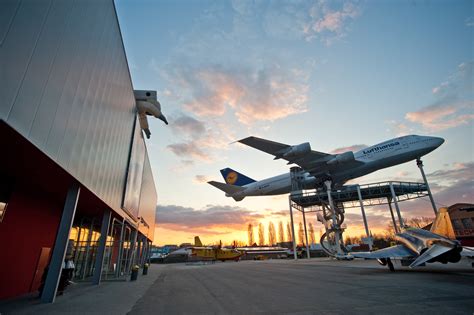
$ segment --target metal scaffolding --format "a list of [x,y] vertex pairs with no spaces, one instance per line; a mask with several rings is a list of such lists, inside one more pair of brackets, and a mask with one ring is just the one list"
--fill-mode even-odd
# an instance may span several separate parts
[[[309,248],[306,224],[306,213],[317,212],[318,220],[324,224],[325,232],[321,238],[321,246],[328,255],[336,257],[342,257],[347,253],[342,240],[342,235],[345,229],[344,218],[345,209],[360,207],[367,238],[367,242],[371,251],[372,247],[372,241],[364,207],[383,205],[388,205],[390,212],[395,232],[401,231],[406,225],[400,210],[399,202],[420,198],[428,196],[436,214],[436,207],[423,170],[423,163],[417,159],[417,164],[420,169],[424,182],[411,182],[391,181],[374,183],[363,185],[348,185],[336,190],[332,189],[330,181],[325,183],[325,189],[303,190],[297,174],[302,170],[294,166],[290,170],[292,185],[292,191],[289,196],[289,203],[293,241],[294,259],[297,259],[293,217],[293,209],[301,212],[303,216],[307,257],[309,258]],[[395,204],[396,218],[393,211],[392,204]]]

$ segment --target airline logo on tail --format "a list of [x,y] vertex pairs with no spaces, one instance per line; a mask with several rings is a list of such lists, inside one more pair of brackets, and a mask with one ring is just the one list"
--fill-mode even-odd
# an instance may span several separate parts
[[226,183],[229,184],[233,185],[238,179],[238,175],[237,173],[232,171],[233,172],[229,172],[225,178]]
[[226,184],[231,185],[239,186],[241,187],[254,182],[256,181],[252,179],[230,168],[225,168],[220,171],[226,183]]

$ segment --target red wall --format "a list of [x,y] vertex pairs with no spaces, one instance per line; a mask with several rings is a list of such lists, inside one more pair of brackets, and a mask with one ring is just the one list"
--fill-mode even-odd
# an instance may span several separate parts
[[47,194],[36,191],[38,187],[31,187],[17,183],[12,194],[3,220],[0,224],[0,280],[0,299],[15,297],[38,289],[38,285],[32,285],[42,247],[50,247],[52,251],[61,215],[63,200],[58,200]]

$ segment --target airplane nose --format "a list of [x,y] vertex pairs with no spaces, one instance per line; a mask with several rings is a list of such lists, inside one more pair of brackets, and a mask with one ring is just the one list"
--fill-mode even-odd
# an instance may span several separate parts
[[443,138],[438,137],[434,137],[436,147],[438,147],[442,145],[445,141]]

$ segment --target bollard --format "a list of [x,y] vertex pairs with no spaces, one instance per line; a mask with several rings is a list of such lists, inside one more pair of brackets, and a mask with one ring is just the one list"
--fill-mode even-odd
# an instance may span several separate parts
[[132,267],[131,277],[130,281],[136,281],[138,277],[139,266],[137,265],[136,265]]
[[149,264],[147,263],[145,263],[143,269],[142,273],[143,275],[147,275],[148,273]]

